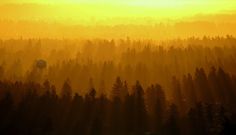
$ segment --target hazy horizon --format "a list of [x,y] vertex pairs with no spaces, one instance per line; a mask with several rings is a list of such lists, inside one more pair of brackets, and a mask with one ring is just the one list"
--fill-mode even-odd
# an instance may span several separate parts
[[[0,11],[3,13],[0,18],[2,20],[8,19],[17,21],[20,20],[26,20],[31,21],[33,20],[51,22],[56,22],[68,24],[81,24],[96,25],[96,23],[113,24],[123,24],[131,23],[135,24],[134,20],[139,20],[137,23],[146,23],[149,21],[158,22],[177,21],[186,20],[186,18],[195,18],[199,16],[230,15],[235,13],[236,6],[236,2],[231,0],[222,1],[222,0],[213,1],[211,0],[190,1],[182,0],[177,1],[173,0],[167,2],[163,0],[156,0],[158,1],[150,0],[117,0],[113,1],[103,0],[88,1],[82,0],[72,0],[68,1],[64,0],[57,1],[53,0],[46,1],[36,0],[21,1],[15,0],[9,1],[0,1]],[[115,19],[114,22],[110,20]],[[230,21],[236,21],[234,19]],[[103,21],[108,20],[110,21]]]
[[236,9],[236,2],[232,0],[219,0],[215,1],[211,0],[202,0],[198,1],[190,0],[172,0],[167,2],[163,0],[114,0],[116,1],[100,0],[91,1],[83,0],[50,0],[46,1],[38,0],[4,0],[0,2],[0,12],[2,13],[0,17],[0,39],[35,38],[58,38],[75,39],[98,38],[114,39],[130,37],[136,39],[151,39],[160,40],[181,38],[210,36],[212,37],[230,35],[236,36]]

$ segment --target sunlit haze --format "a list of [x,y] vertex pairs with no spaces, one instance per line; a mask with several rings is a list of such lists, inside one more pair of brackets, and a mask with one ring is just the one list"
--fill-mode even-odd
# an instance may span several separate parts
[[236,0],[0,0],[0,135],[236,135]]
[[236,1],[232,0],[150,0],[46,0],[1,0],[0,5],[0,10],[1,14],[0,19],[0,26],[2,30],[0,36],[5,39],[12,38],[17,38],[21,37],[26,38],[35,38],[39,37],[44,38],[114,38],[130,37],[135,38],[143,38],[168,39],[181,37],[185,38],[191,36],[213,36],[230,34],[231,35],[236,35],[235,25],[236,21],[236,15],[235,11],[236,7]]
[[[54,21],[58,21],[66,23],[84,23],[80,21],[84,21],[89,24],[93,24],[96,22],[98,23],[103,21],[108,24],[117,23],[126,23],[136,18],[147,18],[142,21],[144,22],[151,19],[161,21],[180,19],[186,17],[198,15],[227,14],[233,14],[236,7],[236,1],[232,0],[167,0],[112,0],[114,1],[108,0],[46,0],[4,0],[0,2],[2,5],[0,10],[2,14],[1,17],[2,19],[23,20],[35,20]],[[110,23],[107,19],[114,19],[120,22],[111,21]],[[140,23],[141,21],[137,21]]]

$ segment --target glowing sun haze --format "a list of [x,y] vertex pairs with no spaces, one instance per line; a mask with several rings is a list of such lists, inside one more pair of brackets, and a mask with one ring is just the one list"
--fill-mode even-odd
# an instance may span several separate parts
[[[1,19],[22,20],[30,20],[63,21],[67,20],[66,23],[79,22],[83,22],[80,20],[91,23],[91,18],[94,22],[94,20],[100,20],[111,19],[118,18],[126,18],[122,20],[125,21],[135,18],[150,18],[158,20],[171,19],[180,19],[186,17],[193,16],[197,14],[206,14],[229,13],[233,13],[236,8],[236,0],[167,0],[104,0],[0,0],[2,7],[0,11],[6,13],[0,17]],[[122,23],[121,19],[117,20]]]
[[47,38],[105,38],[122,38],[128,36],[134,38],[155,38],[162,39],[183,37],[196,36],[200,37],[206,35],[212,36],[229,34],[236,35],[236,0],[0,0],[0,30],[0,38],[6,38],[4,39],[19,37],[32,38],[36,37]]

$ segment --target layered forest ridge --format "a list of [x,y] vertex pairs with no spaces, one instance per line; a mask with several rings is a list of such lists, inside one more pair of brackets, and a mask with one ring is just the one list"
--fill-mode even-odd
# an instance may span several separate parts
[[236,120],[236,38],[229,35],[224,37],[213,37],[193,38],[160,41],[132,39],[128,37],[124,39],[92,39],[88,40],[56,39],[18,39],[0,40],[0,134],[5,135],[79,135],[196,135],[222,135],[235,134]]

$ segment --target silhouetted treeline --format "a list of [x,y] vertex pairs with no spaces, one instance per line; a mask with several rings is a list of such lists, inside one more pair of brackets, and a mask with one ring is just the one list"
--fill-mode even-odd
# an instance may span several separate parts
[[173,75],[180,79],[185,74],[189,73],[194,74],[196,67],[203,67],[207,75],[210,71],[212,66],[220,67],[231,75],[236,75],[236,39],[230,35],[225,37],[208,37],[198,38],[194,37],[183,40],[179,39],[167,41],[145,40],[135,40],[130,38],[117,40],[94,39],[90,40],[72,40],[34,39],[0,40],[0,80],[7,80],[27,82],[32,81],[40,83],[47,79],[59,89],[64,80],[69,79],[74,92],[78,92],[84,95],[91,84],[99,94],[103,92],[109,94],[114,79],[119,76],[125,80],[129,84],[134,84],[138,79],[145,89],[151,84],[159,83],[165,89],[168,99],[171,95],[171,82]]
[[169,99],[166,96],[166,90],[159,84],[148,84],[146,90],[138,80],[134,84],[130,84],[120,77],[116,77],[113,81],[109,96],[104,92],[99,93],[92,85],[92,80],[85,94],[78,93],[74,93],[69,79],[66,79],[59,90],[49,81],[45,81],[41,84],[36,82],[8,81],[0,81],[0,134],[39,135],[76,135],[80,134],[85,135],[181,135],[222,135],[235,134],[236,122],[236,111],[235,107],[236,99],[236,77],[226,72],[221,68],[212,67],[208,75],[203,68],[197,68],[193,75],[189,74],[183,75],[180,80],[175,76],[172,77],[170,86],[172,95]]

